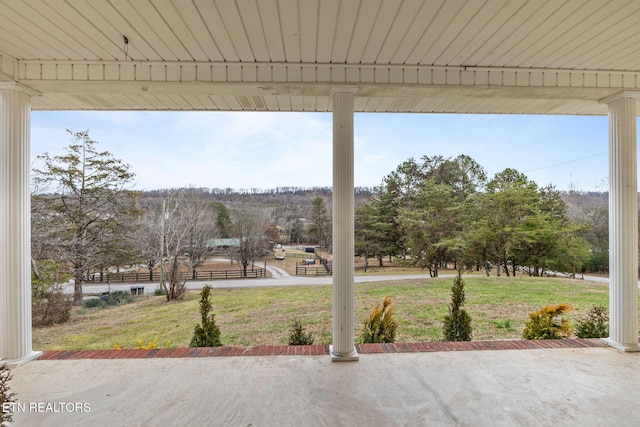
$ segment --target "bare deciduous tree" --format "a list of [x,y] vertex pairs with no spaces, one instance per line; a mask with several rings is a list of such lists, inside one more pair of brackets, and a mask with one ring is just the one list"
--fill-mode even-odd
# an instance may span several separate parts
[[147,203],[141,208],[142,214],[137,224],[135,235],[135,239],[137,251],[137,258],[144,263],[149,272],[149,280],[153,281],[153,269],[161,262],[161,238],[162,234],[161,225],[161,220],[162,210]]
[[243,275],[247,276],[248,266],[254,262],[257,258],[266,254],[273,247],[273,243],[267,236],[266,231],[269,221],[269,215],[255,206],[244,205],[234,211],[235,220],[234,223],[234,237],[238,239],[239,248],[234,252],[233,257],[242,267]]
[[181,299],[184,295],[186,278],[181,273],[184,267],[189,267],[193,278],[197,267],[203,264],[211,252],[210,240],[216,236],[216,216],[212,205],[198,198],[188,189],[179,189],[168,192],[159,216],[162,235],[163,246],[161,252],[169,261],[168,272],[169,286],[163,283],[167,296],[167,300]]

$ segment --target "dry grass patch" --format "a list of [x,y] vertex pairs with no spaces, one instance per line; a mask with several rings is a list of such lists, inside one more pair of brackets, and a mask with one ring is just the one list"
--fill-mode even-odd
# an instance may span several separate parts
[[[110,349],[116,343],[126,348],[133,348],[137,340],[148,342],[158,337],[158,345],[164,347],[169,339],[173,347],[189,346],[195,324],[199,323],[198,291],[189,291],[183,301],[167,303],[164,297],[143,297],[131,304],[103,309],[76,309],[69,324],[34,329],[34,348],[39,350],[62,349]],[[312,332],[317,344],[331,343],[332,319],[332,287],[318,286],[231,289],[213,289],[211,299],[223,344],[242,346],[287,344],[292,320],[299,316],[306,330]],[[473,340],[488,339],[520,338],[528,313],[550,304],[569,303],[575,308],[569,315],[573,319],[579,317],[593,305],[608,305],[608,288],[606,284],[557,278],[501,277],[465,276],[466,309],[473,319]],[[355,284],[355,337],[373,306],[385,296],[390,296],[399,327],[396,339],[401,342],[442,340],[442,320],[447,311],[453,279],[449,278],[419,279]]]

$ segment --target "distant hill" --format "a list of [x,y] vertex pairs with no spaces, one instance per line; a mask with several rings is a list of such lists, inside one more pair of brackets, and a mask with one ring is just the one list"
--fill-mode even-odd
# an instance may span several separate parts
[[583,219],[586,213],[608,208],[608,192],[582,192],[570,191],[568,192],[561,192],[561,196],[563,200],[567,205],[569,218],[573,220],[578,220]]
[[[328,187],[279,187],[272,189],[253,188],[251,189],[191,188],[188,189],[205,200],[218,201],[223,203],[230,208],[237,204],[246,203],[260,205],[266,208],[283,208],[290,211],[296,210],[304,217],[311,206],[311,202],[315,196],[322,196],[331,210],[332,203],[332,189]],[[371,195],[375,193],[375,187],[355,187],[355,205],[368,200]],[[154,200],[159,202],[169,189],[141,191],[141,198],[153,205]]]
[[[253,188],[249,189],[213,188],[189,188],[205,200],[219,201],[231,208],[236,204],[247,203],[261,205],[267,208],[284,208],[288,210],[296,209],[302,216],[306,215],[314,197],[321,196],[326,200],[327,205],[331,208],[332,202],[332,189],[328,187],[277,187],[279,188],[267,189]],[[569,217],[574,220],[584,218],[585,213],[608,207],[608,192],[585,192],[570,191],[561,193],[561,197],[567,205]],[[355,206],[366,201],[377,192],[375,187],[356,187],[355,192]],[[159,202],[168,189],[141,191],[142,198],[151,201],[155,199]]]

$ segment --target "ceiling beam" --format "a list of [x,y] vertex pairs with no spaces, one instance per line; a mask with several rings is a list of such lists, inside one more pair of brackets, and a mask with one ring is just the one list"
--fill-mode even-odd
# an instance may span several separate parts
[[[640,73],[627,71],[550,69],[485,67],[458,67],[398,65],[293,63],[249,62],[213,62],[93,61],[18,61],[18,81],[106,81],[144,82],[257,83],[384,84],[418,85],[517,87],[546,88],[591,88],[629,90],[640,89]],[[14,66],[10,60],[6,67]]]

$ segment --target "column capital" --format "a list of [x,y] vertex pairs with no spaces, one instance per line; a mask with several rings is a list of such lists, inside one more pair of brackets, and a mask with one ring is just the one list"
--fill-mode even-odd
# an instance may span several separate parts
[[354,96],[357,95],[358,87],[359,86],[351,85],[335,85],[331,87],[331,96],[332,96],[337,93],[344,93],[344,92],[353,94]]
[[640,91],[621,91],[614,94],[598,100],[599,103],[609,104],[610,103],[622,99],[636,98],[640,98]]
[[22,84],[17,82],[6,82],[0,81],[0,90],[12,90],[26,93],[31,96],[40,96],[42,93]]

